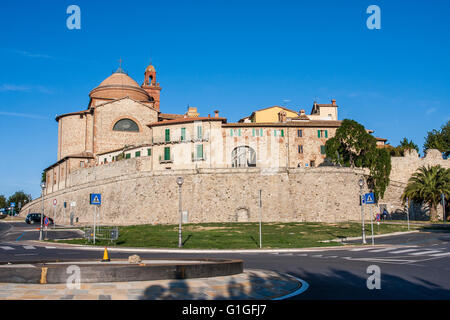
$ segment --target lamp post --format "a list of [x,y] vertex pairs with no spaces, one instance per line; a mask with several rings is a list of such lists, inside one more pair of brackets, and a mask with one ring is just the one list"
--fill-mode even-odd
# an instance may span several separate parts
[[43,225],[44,207],[44,196],[45,184],[43,181],[41,184],[42,195],[41,193],[42,201],[42,209],[40,225],[40,233],[39,240],[42,241],[42,233]]
[[179,248],[183,247],[182,246],[182,185],[184,181],[183,177],[178,177],[177,179],[177,183],[179,187],[179,216],[180,214],[179,221]]
[[362,243],[365,244],[366,244],[365,232],[364,219],[364,214],[363,197],[363,193],[364,179],[362,178],[360,178],[358,182],[358,183],[360,187],[360,193],[361,209],[362,227]]

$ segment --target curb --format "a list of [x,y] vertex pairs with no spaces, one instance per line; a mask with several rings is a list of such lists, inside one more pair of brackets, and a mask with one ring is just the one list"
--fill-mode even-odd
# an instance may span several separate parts
[[[373,238],[379,238],[391,236],[401,235],[420,232],[420,230],[412,230],[414,231],[397,232],[386,234],[378,235],[374,235]],[[320,242],[328,243],[331,242],[342,242],[356,240],[362,240],[362,236],[360,237],[351,237],[340,239],[325,240]],[[372,236],[370,235],[366,235],[366,239],[368,238],[372,238]]]

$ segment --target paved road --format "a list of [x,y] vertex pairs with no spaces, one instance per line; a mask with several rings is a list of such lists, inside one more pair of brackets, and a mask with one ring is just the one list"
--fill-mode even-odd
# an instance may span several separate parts
[[[137,253],[144,258],[196,258],[200,257],[233,258],[243,259],[245,268],[269,270],[291,274],[308,282],[310,286],[308,290],[292,299],[450,299],[450,233],[440,232],[428,232],[376,239],[377,246],[330,248],[319,248],[311,250],[299,250],[295,252],[225,253]],[[17,241],[5,240],[1,238],[7,228],[0,223],[0,261],[34,261],[44,259],[76,260],[81,259],[102,259],[102,247],[95,251],[49,244],[39,244],[21,239]],[[366,269],[372,265],[378,265],[381,271],[381,289],[368,290],[367,285],[368,274]],[[110,259],[127,258],[134,251],[118,252],[110,249]],[[8,229],[10,234],[15,230]]]

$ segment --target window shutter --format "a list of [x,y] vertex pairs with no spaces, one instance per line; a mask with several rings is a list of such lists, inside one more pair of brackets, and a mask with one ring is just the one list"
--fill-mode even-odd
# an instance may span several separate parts
[[203,157],[203,145],[201,144],[202,145],[197,145],[197,157],[198,159],[202,159]]
[[181,128],[181,141],[185,141],[186,139],[186,128]]
[[241,129],[239,127],[238,131],[238,135],[241,136]]
[[170,129],[165,129],[165,140],[166,142],[170,142]]
[[140,157],[141,156],[141,152],[139,151],[138,150],[135,154],[135,157]]
[[148,150],[147,148],[148,156],[151,156],[151,149],[149,148]]
[[284,137],[284,130],[282,128],[281,133],[281,137]]
[[198,139],[202,139],[202,128],[203,127],[199,126],[197,128],[197,137]]
[[324,145],[322,145],[321,148],[321,154],[326,154],[326,150]]
[[230,129],[230,135],[232,138],[233,134],[233,129]]
[[170,160],[170,147],[165,147],[164,150],[164,160]]
[[321,136],[321,133],[319,129],[318,131],[318,138],[322,137]]
[[325,130],[325,138],[328,138],[328,130]]
[[261,127],[260,131],[260,135],[262,138],[263,134],[263,129]]
[[252,136],[255,136],[255,129],[253,127],[252,132]]

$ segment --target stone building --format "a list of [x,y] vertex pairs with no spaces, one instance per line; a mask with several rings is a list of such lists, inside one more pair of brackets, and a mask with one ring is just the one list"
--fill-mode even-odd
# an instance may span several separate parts
[[272,168],[277,167],[314,167],[320,165],[325,157],[325,143],[328,138],[333,136],[341,122],[337,119],[337,107],[335,99],[331,104],[314,104],[310,115],[306,115],[304,109],[297,112],[284,107],[274,106],[255,111],[247,120],[242,120],[237,123],[227,123],[227,119],[219,116],[219,111],[214,111],[214,116],[200,116],[195,107],[189,107],[185,114],[161,113],[160,108],[160,96],[161,88],[157,80],[156,68],[150,64],[145,70],[143,84],[140,86],[120,68],[90,92],[90,100],[86,110],[56,116],[58,124],[58,145],[57,162],[46,168],[46,193],[48,194],[65,188],[69,173],[91,166],[105,165],[111,162],[137,157],[150,157],[151,168],[155,170],[250,167]]

